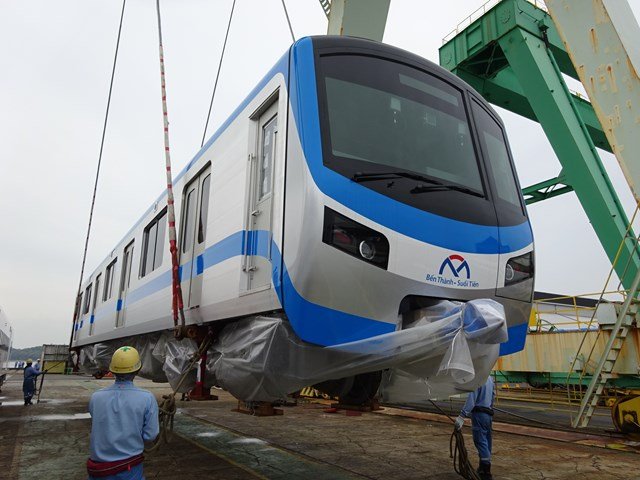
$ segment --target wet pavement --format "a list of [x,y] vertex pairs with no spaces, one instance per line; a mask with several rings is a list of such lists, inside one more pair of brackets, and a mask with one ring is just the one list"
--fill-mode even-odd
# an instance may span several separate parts
[[[452,480],[461,478],[454,473],[449,455],[450,424],[443,423],[443,417],[434,414],[387,408],[383,411],[355,416],[325,412],[326,404],[306,401],[293,407],[284,407],[284,416],[258,417],[232,412],[238,403],[225,392],[216,392],[221,400],[205,402],[180,402],[172,442],[145,457],[145,474],[147,479],[287,479],[292,478],[348,480],[353,479],[427,479]],[[111,383],[110,379],[96,380],[90,377],[50,375],[46,377],[40,404],[24,407],[21,400],[21,377],[13,375],[3,387],[0,411],[0,479],[84,479],[91,421],[86,411],[90,393]],[[494,434],[494,478],[507,480],[550,479],[640,479],[640,455],[633,442],[618,442],[619,446],[631,451],[616,451],[584,435],[496,423]],[[136,384],[151,391],[158,397],[170,391],[167,385],[136,379]],[[466,427],[467,445],[475,461],[470,429]]]

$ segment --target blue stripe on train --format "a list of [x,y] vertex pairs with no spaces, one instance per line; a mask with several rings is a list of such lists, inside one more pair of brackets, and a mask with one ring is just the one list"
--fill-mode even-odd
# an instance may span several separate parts
[[[207,269],[228,259],[241,255],[256,255],[272,260],[272,279],[276,293],[296,333],[305,341],[327,346],[353,341],[394,331],[395,324],[380,321],[343,312],[310,302],[302,297],[296,289],[283,262],[279,248],[271,239],[270,233],[266,231],[238,231],[206,249],[196,260],[196,275],[201,275]],[[127,295],[128,306],[154,293],[171,286],[171,274],[170,269]],[[523,349],[527,330],[527,323],[509,328],[509,341],[501,345],[501,356]],[[116,310],[122,310],[122,300],[118,299]],[[185,271],[190,270],[184,264]]]
[[500,347],[500,356],[508,355],[520,351],[524,349],[528,330],[528,323],[526,322],[521,324],[509,327],[508,330],[508,341],[501,344]]
[[315,183],[323,193],[351,209],[379,224],[410,237],[437,246],[461,252],[488,254],[507,253],[519,250],[531,244],[533,240],[531,229],[528,221],[516,226],[502,227],[471,224],[446,218],[391,200],[387,197],[362,186],[339,174],[323,166],[318,103],[313,48],[311,38],[300,39],[294,46],[291,57],[290,84],[298,87],[290,89],[290,102],[306,161]]

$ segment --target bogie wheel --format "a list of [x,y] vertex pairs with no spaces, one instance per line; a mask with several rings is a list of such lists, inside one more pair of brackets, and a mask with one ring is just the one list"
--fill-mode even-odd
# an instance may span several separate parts
[[626,433],[640,433],[640,396],[634,395],[628,395],[618,399],[614,404],[611,409],[613,424],[619,432]]

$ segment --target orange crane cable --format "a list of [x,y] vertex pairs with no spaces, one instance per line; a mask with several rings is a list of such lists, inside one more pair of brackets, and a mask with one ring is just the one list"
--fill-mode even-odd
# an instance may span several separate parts
[[182,334],[182,329],[185,325],[184,309],[184,305],[181,286],[180,271],[177,250],[177,242],[174,201],[169,140],[169,128],[168,113],[166,97],[166,88],[164,58],[162,36],[160,5],[160,0],[156,0],[157,19],[158,23],[159,49],[162,102],[164,130],[164,142],[167,186],[167,209],[169,233],[169,242],[172,265],[172,309],[175,335],[180,338]]

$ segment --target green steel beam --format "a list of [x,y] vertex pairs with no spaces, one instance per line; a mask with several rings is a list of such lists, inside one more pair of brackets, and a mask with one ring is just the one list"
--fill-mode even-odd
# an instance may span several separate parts
[[[506,67],[491,78],[486,78],[472,73],[462,68],[457,68],[454,73],[471,85],[489,101],[495,105],[518,114],[533,121],[538,121],[528,99],[523,93],[517,78],[510,67]],[[572,95],[573,100],[595,146],[611,153],[613,152],[594,110],[589,101],[573,93]]]
[[[628,220],[594,146],[551,53],[542,39],[522,29],[516,28],[500,38],[499,42],[511,67],[519,80],[522,90],[527,97],[561,164],[568,182],[574,189],[609,258],[613,263],[619,246],[626,235]],[[640,257],[633,242],[625,242],[615,267],[623,284],[628,289],[640,265]]]
[[[515,28],[519,28],[542,38],[541,27],[543,27],[545,40],[556,62],[563,73],[577,80],[579,79],[569,55],[553,22],[549,15],[526,0],[505,0],[498,4],[441,47],[439,52],[440,64],[462,78],[473,86],[490,102],[532,120],[537,121],[529,103],[502,50],[499,39]],[[572,95],[595,146],[613,152],[595,112],[589,101],[576,95]]]
[[573,191],[573,187],[568,184],[564,176],[561,173],[558,177],[521,189],[527,205],[529,205],[537,202],[555,197]]
[[[540,122],[563,168],[562,177],[529,188],[530,200],[537,201],[564,193],[573,188],[607,255],[613,263],[620,244],[625,242],[615,267],[623,285],[628,289],[640,266],[640,256],[632,236],[626,237],[628,220],[596,150],[596,145],[605,147],[609,145],[590,105],[570,93],[561,74],[577,78],[575,70],[549,15],[525,0],[503,0],[440,48],[440,64],[462,77],[493,103]],[[558,192],[553,195],[544,195],[550,192]]]
[[508,65],[498,40],[517,28],[527,31],[533,35],[540,36],[540,25],[548,27],[546,34],[548,44],[562,72],[579,81],[579,79],[571,60],[557,31],[549,15],[526,0],[503,0],[446,43],[440,49],[440,63],[443,67],[453,71],[461,65],[467,70],[485,77],[490,77],[495,73]]

